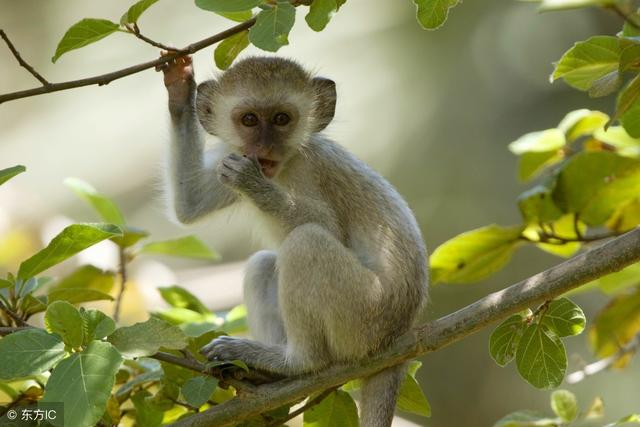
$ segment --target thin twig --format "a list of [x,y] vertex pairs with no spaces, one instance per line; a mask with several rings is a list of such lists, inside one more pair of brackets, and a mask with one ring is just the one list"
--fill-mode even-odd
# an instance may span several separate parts
[[47,87],[51,84],[40,74],[22,58],[20,54],[8,37],[4,31],[0,29],[0,36],[6,43],[12,53],[20,65],[23,67],[46,87]]
[[544,230],[538,233],[538,240],[530,238],[522,234],[519,238],[532,243],[543,243],[557,245],[563,245],[567,243],[577,242],[582,243],[590,243],[612,238],[617,237],[621,234],[617,233],[609,233],[595,234],[590,236],[582,235],[578,237],[571,237],[561,236],[554,233],[550,233]]
[[579,382],[590,376],[611,368],[615,363],[627,355],[636,352],[640,346],[640,332],[633,337],[633,339],[623,346],[613,355],[590,364],[579,370],[567,375],[566,380],[567,384],[574,384]]
[[5,336],[17,332],[30,329],[33,329],[33,327],[21,326],[19,327],[0,327],[0,336]]
[[623,19],[630,25],[636,29],[640,29],[640,24],[635,21],[636,20],[631,19],[631,15],[627,13],[623,10],[616,4],[614,3],[609,6],[607,6]]
[[171,62],[178,57],[187,54],[192,54],[236,34],[246,30],[255,24],[255,17],[226,30],[180,49],[180,53],[170,53],[157,59],[125,68],[109,73],[87,78],[59,83],[51,83],[47,86],[36,88],[0,95],[0,104],[8,101],[50,93],[75,88],[93,85],[97,85],[101,86],[124,77]]
[[121,306],[125,290],[126,290],[127,274],[127,264],[128,260],[127,255],[125,248],[119,247],[119,267],[120,289],[116,298],[115,307],[113,317],[116,323],[119,321],[121,312]]
[[287,417],[273,422],[267,425],[267,427],[277,427],[282,425],[292,419],[298,416],[312,407],[320,403],[328,396],[339,387],[331,387],[318,395],[314,398],[310,400],[301,407],[287,415]]
[[16,313],[8,307],[2,302],[0,302],[0,310],[4,311],[7,315],[13,319],[16,324],[16,326],[30,326],[29,324]]
[[186,54],[189,52],[184,52],[177,48],[165,45],[161,43],[155,41],[141,34],[140,30],[137,24],[136,23],[132,24],[126,24],[125,26],[130,33],[141,40],[153,46],[164,50],[168,52],[172,52]]

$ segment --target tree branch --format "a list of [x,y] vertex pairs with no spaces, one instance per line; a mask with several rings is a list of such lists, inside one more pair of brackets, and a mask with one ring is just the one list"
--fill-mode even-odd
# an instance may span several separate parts
[[23,67],[46,87],[50,85],[50,83],[22,58],[20,54],[10,40],[4,31],[0,28],[0,36],[6,43],[12,53],[20,65]]
[[390,349],[374,358],[350,365],[334,366],[317,374],[285,379],[256,387],[255,393],[245,396],[240,396],[217,406],[174,423],[177,427],[214,426],[231,426],[288,403],[300,400],[316,392],[339,386],[352,379],[367,377],[384,369],[447,346],[473,333],[490,324],[529,307],[559,296],[568,291],[604,275],[618,271],[631,264],[640,261],[640,227],[606,243],[500,291],[491,294],[451,314],[414,329],[398,339]]
[[4,336],[17,332],[24,330],[32,329],[32,327],[26,326],[22,326],[20,327],[0,327],[0,336]]
[[610,368],[618,361],[624,357],[637,351],[640,346],[640,332],[633,337],[633,339],[619,349],[615,354],[587,365],[582,369],[567,375],[566,380],[567,384],[574,384],[583,380],[587,377],[593,375]]
[[132,24],[126,24],[125,26],[130,33],[141,40],[153,46],[164,50],[168,52],[186,53],[188,52],[181,52],[181,50],[174,47],[171,47],[155,41],[141,34],[140,30],[137,24],[136,23]]
[[128,67],[109,73],[82,79],[57,83],[50,83],[46,86],[0,95],[0,104],[8,101],[50,93],[75,88],[93,85],[97,85],[102,86],[119,79],[169,62],[180,56],[194,53],[223,40],[235,34],[239,33],[248,29],[255,24],[255,18],[253,18],[212,36],[184,47],[177,52],[171,52],[167,55],[158,58],[154,60]]

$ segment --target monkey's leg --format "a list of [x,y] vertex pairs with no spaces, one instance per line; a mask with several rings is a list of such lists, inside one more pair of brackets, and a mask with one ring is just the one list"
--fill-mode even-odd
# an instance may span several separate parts
[[204,355],[212,359],[230,360],[239,359],[258,369],[284,375],[291,375],[319,369],[334,361],[348,361],[365,357],[370,350],[378,345],[381,339],[376,319],[379,314],[381,288],[377,276],[370,270],[364,267],[350,250],[345,247],[329,232],[319,225],[307,224],[295,228],[284,241],[277,256],[276,267],[278,274],[278,301],[286,335],[286,345],[267,345],[254,341],[223,336],[216,339],[203,348]]
[[276,267],[276,253],[271,251],[258,251],[248,261],[244,279],[244,300],[247,307],[247,319],[252,336],[259,341],[269,345],[285,344],[286,338],[282,318],[279,311],[278,296],[278,285]]

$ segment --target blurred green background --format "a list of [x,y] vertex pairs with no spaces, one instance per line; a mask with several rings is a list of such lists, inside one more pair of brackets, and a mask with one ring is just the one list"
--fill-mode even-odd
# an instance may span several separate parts
[[[515,199],[526,187],[516,180],[516,159],[505,147],[523,133],[555,126],[566,112],[583,107],[612,112],[613,99],[593,100],[561,83],[548,84],[551,65],[574,42],[596,34],[614,34],[620,26],[619,18],[597,10],[539,14],[532,3],[503,0],[466,1],[453,9],[444,28],[432,33],[419,29],[411,1],[348,0],[323,33],[312,33],[300,16],[289,42],[277,55],[289,56],[338,83],[337,117],[327,133],[383,174],[403,194],[416,214],[430,250],[458,233],[494,222],[506,225],[520,221]],[[157,238],[185,235],[185,229],[171,221],[162,194],[169,125],[165,92],[160,76],[149,70],[101,87],[88,87],[0,104],[0,168],[24,163],[29,171],[0,189],[0,272],[11,268],[72,221],[94,221],[93,214],[61,182],[70,175],[85,179],[120,203],[131,224],[145,227]],[[416,426],[488,426],[510,411],[529,408],[548,412],[548,392],[535,390],[521,379],[512,365],[501,370],[491,359],[487,350],[490,328],[425,358],[419,379],[433,407],[432,419],[409,418]],[[104,73],[156,57],[158,51],[127,34],[117,34],[84,49],[67,54],[55,65],[49,62],[58,41],[69,26],[86,16],[116,20],[132,1],[28,0],[0,0],[0,23],[26,59],[50,81],[62,81]],[[241,262],[259,247],[251,238],[251,224],[232,222],[227,214],[200,223],[190,229],[223,255],[219,265],[170,260],[136,261],[131,268],[136,288],[126,294],[124,322],[132,322],[145,317],[148,309],[161,303],[154,287],[180,283],[218,310],[240,303]],[[483,283],[471,285],[439,285],[433,288],[423,318],[434,318],[453,311],[489,293],[561,261],[530,247],[520,250],[506,269]],[[164,1],[151,8],[139,22],[143,35],[180,47],[229,27],[232,23],[196,8],[192,2]],[[608,421],[640,408],[640,369],[636,360],[628,371],[603,373],[572,387],[584,408],[596,395],[604,398]],[[0,93],[35,87],[38,83],[18,65],[4,45],[0,47]],[[590,360],[585,334],[567,340],[570,372]],[[80,256],[104,268],[113,267],[117,257],[108,246],[98,245]],[[196,79],[201,80],[215,75],[211,48],[195,54]],[[575,297],[590,318],[605,302],[605,298],[595,293]],[[265,54],[251,47],[244,54]],[[394,425],[413,425],[399,420]]]

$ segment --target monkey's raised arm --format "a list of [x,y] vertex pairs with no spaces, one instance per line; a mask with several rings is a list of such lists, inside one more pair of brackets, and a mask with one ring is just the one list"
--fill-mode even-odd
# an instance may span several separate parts
[[181,57],[163,70],[169,97],[169,108],[172,122],[170,164],[169,176],[170,194],[177,218],[180,222],[191,223],[211,212],[233,203],[237,198],[236,194],[221,183],[216,174],[215,167],[224,155],[222,146],[210,151],[204,152],[204,136],[198,120],[195,107],[196,87],[190,57]]

